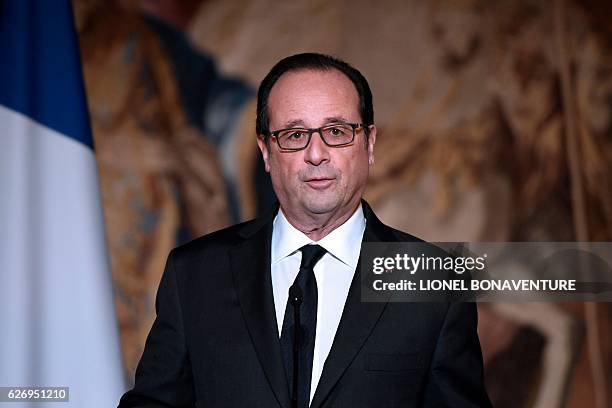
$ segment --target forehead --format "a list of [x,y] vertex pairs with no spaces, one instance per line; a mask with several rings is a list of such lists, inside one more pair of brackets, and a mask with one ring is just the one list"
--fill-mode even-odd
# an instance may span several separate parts
[[340,71],[333,69],[324,71],[318,70],[301,70],[287,72],[280,77],[271,90],[268,100],[268,110],[271,128],[276,128],[285,124],[303,122],[304,126],[315,127],[324,124],[325,120],[331,118],[337,118],[353,122],[360,122],[359,105],[359,95],[352,81]]

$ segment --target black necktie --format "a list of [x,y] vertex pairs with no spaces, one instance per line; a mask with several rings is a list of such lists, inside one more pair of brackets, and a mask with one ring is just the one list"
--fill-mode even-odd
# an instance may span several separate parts
[[[301,289],[297,291],[301,297],[299,306],[295,304],[295,299],[289,297],[286,307],[280,341],[289,385],[292,395],[297,401],[297,407],[305,408],[309,406],[312,370],[317,314],[317,285],[313,268],[320,258],[325,254],[326,250],[318,245],[307,245],[300,248],[302,256],[299,272],[294,282]],[[299,341],[299,349],[297,395],[293,395],[294,349],[295,340]],[[296,307],[299,307],[299,315],[301,328],[299,338],[294,340],[295,326],[294,312]]]

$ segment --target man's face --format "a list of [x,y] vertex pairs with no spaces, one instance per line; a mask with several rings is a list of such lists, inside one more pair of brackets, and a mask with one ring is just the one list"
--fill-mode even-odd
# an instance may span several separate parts
[[[270,173],[273,186],[283,211],[289,216],[313,218],[323,214],[340,217],[356,208],[366,187],[369,167],[374,162],[373,151],[377,129],[371,125],[367,147],[365,143],[365,133],[362,128],[358,129],[354,140],[350,145],[341,147],[329,147],[323,142],[319,133],[313,133],[309,144],[305,149],[295,152],[282,151],[274,139],[267,145],[261,134],[258,138],[258,144],[262,152],[266,170]],[[289,71],[281,76],[271,90],[268,100],[269,129],[273,131],[288,128],[317,128],[337,122],[361,123],[362,119],[358,110],[359,98],[356,88],[347,76],[336,70],[321,71],[311,70]]]

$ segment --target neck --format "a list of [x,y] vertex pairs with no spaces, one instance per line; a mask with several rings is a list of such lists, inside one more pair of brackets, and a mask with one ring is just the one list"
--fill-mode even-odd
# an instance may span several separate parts
[[322,214],[297,214],[288,212],[281,206],[283,213],[290,224],[314,241],[319,241],[348,220],[355,212],[360,204],[359,200],[355,205],[348,207],[343,211],[338,210],[334,212]]

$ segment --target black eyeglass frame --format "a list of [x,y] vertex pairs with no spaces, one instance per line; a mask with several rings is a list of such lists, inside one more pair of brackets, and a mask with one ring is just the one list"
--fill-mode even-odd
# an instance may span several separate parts
[[[358,128],[363,128],[367,137],[369,127],[362,123],[335,122],[318,128],[300,128],[298,127],[281,129],[269,132],[267,137],[274,137],[276,140],[280,150],[284,151],[293,152],[303,150],[309,146],[313,133],[319,133],[322,141],[329,147],[343,147],[349,145],[354,142],[357,131]],[[339,144],[329,144],[323,135],[323,129],[339,125],[346,125],[352,127],[352,137],[350,141]],[[308,138],[304,147],[298,148],[291,148],[283,147],[278,137],[279,133],[292,130],[308,132]]]

